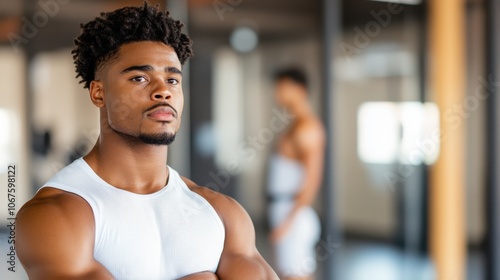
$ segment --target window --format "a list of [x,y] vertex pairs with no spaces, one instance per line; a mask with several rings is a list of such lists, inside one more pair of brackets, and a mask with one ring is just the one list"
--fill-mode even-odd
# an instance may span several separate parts
[[371,164],[390,164],[398,162],[403,164],[418,165],[424,163],[430,165],[437,159],[439,152],[439,114],[437,106],[433,103],[407,102],[368,102],[361,105],[358,111],[358,139],[357,144],[359,157],[363,162]]

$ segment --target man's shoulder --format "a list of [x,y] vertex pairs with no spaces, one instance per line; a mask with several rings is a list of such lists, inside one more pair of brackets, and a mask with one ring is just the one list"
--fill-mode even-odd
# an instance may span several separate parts
[[29,223],[34,220],[45,221],[48,223],[63,223],[65,220],[78,219],[83,222],[92,218],[92,213],[90,207],[83,198],[75,194],[51,187],[44,187],[38,191],[36,195],[22,206],[17,215],[17,219],[19,223]]
[[233,219],[244,216],[246,217],[248,215],[241,205],[234,199],[228,196],[210,189],[206,187],[200,186],[189,179],[181,177],[191,191],[199,195],[209,202],[221,218],[225,223]]
[[326,135],[324,126],[320,119],[316,117],[309,117],[299,122],[294,130],[293,137],[298,144],[302,147],[303,146],[307,147],[308,146],[320,146],[324,144],[325,139]]
[[301,120],[296,126],[296,128],[295,132],[298,133],[305,134],[309,134],[313,133],[322,134],[324,131],[324,127],[322,121],[318,117],[314,116],[310,116]]
[[22,208],[26,208],[37,207],[45,205],[70,206],[74,200],[83,200],[82,198],[75,194],[56,188],[49,186],[45,186],[38,191],[33,198],[24,204]]
[[184,177],[180,177],[183,181],[191,191],[199,195],[209,202],[214,208],[219,205],[222,204],[234,203],[236,201],[235,200],[228,196],[221,193],[215,191],[207,187],[201,186],[189,179]]
[[94,227],[92,210],[86,205],[84,200],[76,195],[54,188],[47,187],[41,189],[34,198],[24,204],[17,214],[16,227],[16,249],[19,259],[30,275],[46,275],[63,273],[67,276],[73,273],[84,273],[83,269],[87,268],[85,264],[91,263],[94,240]]

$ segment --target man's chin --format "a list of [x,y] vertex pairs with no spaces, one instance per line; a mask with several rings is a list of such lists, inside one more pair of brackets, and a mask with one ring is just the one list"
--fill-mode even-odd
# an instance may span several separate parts
[[171,133],[159,133],[157,134],[140,134],[138,138],[144,143],[154,145],[159,145],[157,146],[164,145],[169,145],[174,142],[176,135],[177,134]]

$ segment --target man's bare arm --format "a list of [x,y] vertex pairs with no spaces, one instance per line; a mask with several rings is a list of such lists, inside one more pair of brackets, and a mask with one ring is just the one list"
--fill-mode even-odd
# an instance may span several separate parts
[[16,248],[18,256],[30,279],[113,279],[111,273],[93,258],[94,238],[94,227],[93,214],[89,205],[79,196],[50,188],[41,190],[35,197],[21,208],[17,216],[16,227]]
[[230,198],[224,197],[224,208],[223,219],[226,230],[226,238],[221,259],[217,272],[220,279],[247,279],[251,280],[266,279],[278,279],[276,274],[259,253],[255,245],[255,232],[253,224],[247,213],[237,202]]
[[219,279],[216,274],[212,272],[207,271],[205,272],[201,272],[193,274],[188,275],[184,277],[177,279],[180,280],[217,280]]
[[216,274],[220,280],[228,279],[233,280],[261,280],[280,279],[260,254],[257,249],[255,243],[255,232],[253,224],[248,214],[238,202],[231,198],[206,188],[199,187],[194,183],[187,179],[183,178],[187,185],[194,191],[206,199],[212,205],[223,221],[225,228],[225,240],[224,247]]

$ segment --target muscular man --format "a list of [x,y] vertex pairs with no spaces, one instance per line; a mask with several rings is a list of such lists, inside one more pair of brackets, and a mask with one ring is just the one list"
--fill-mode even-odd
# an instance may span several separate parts
[[317,215],[311,206],[317,195],[322,181],[324,152],[325,148],[325,132],[321,122],[309,104],[307,93],[307,83],[305,75],[299,69],[286,69],[276,74],[276,99],[278,104],[285,107],[295,118],[278,142],[277,153],[271,157],[269,177],[268,192],[270,198],[269,215],[272,230],[270,234],[270,239],[274,245],[277,269],[284,279],[312,279],[316,266],[314,249],[320,235],[320,223]]
[[73,51],[77,75],[88,90],[91,102],[99,108],[101,125],[99,138],[90,153],[69,165],[52,177],[18,213],[16,244],[18,256],[31,279],[278,279],[275,274],[256,249],[253,224],[244,209],[233,199],[199,186],[185,178],[167,165],[167,145],[173,142],[181,121],[183,101],[181,65],[192,55],[191,40],[180,31],[183,24],[170,18],[168,12],[162,12],[146,3],[141,7],[128,7],[107,13],[82,26],[82,33],[75,41],[76,47]]

